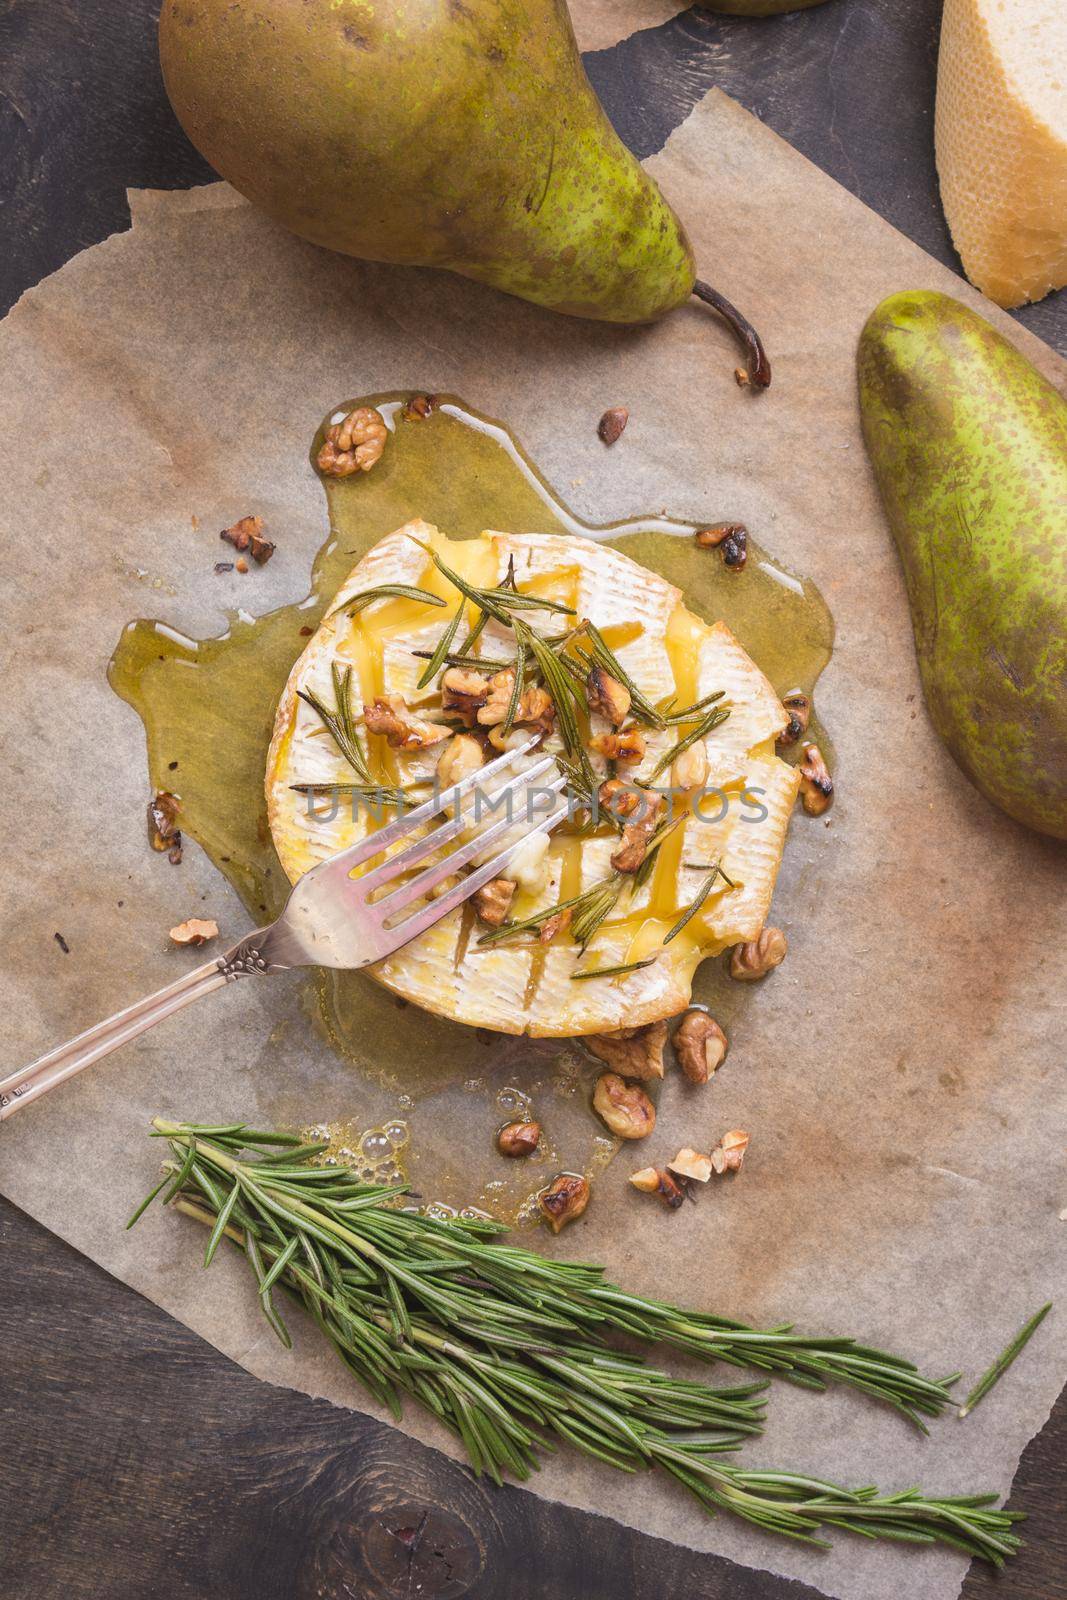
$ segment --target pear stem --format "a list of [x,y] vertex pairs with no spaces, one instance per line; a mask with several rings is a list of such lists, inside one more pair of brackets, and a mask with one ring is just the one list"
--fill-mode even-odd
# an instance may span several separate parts
[[747,384],[759,389],[766,389],[771,384],[771,366],[759,334],[743,315],[721,294],[702,280],[696,280],[692,291],[693,295],[716,310],[729,325],[746,352],[747,364]]

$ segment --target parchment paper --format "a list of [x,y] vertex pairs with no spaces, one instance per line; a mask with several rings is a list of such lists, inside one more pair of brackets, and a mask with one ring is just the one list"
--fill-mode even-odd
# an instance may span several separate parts
[[579,46],[582,51],[607,49],[637,31],[655,27],[670,19],[686,8],[679,0],[571,0],[569,8]]
[[[193,958],[166,949],[165,930],[191,912],[216,917],[229,937],[247,925],[234,897],[194,848],[178,872],[146,850],[142,728],[103,681],[107,659],[125,621],[148,612],[197,637],[220,630],[225,599],[261,610],[305,593],[311,556],[324,536],[324,502],[304,455],[320,413],[340,396],[388,388],[447,389],[508,422],[580,512],[601,521],[665,507],[678,516],[740,516],[778,556],[816,578],[835,609],[839,643],[819,696],[837,745],[838,804],[825,824],[795,819],[775,907],[791,941],[787,965],[750,997],[727,1064],[699,1104],[668,1080],[650,1159],[734,1125],[750,1129],[753,1141],[742,1177],[673,1221],[626,1190],[627,1159],[608,1169],[585,1220],[545,1249],[606,1262],[625,1283],[753,1320],[841,1331],[911,1353],[929,1373],[981,1371],[1036,1305],[1064,1290],[1064,852],[996,814],[966,783],[933,737],[922,709],[903,587],[860,442],[852,358],[863,318],[888,291],[924,285],[979,298],[731,102],[713,93],[649,165],[691,227],[703,270],[761,326],[775,361],[775,387],[755,401],[735,388],[730,339],[697,305],[641,332],[571,323],[447,275],[351,263],[292,239],[219,186],[181,195],[132,195],[133,230],[84,253],[23,298],[0,329],[0,456],[3,474],[5,761],[2,832],[5,1059],[14,1065],[171,977]],[[1,1125],[0,1182],[12,1200],[262,1377],[359,1407],[363,1398],[311,1336],[286,1355],[263,1326],[239,1264],[197,1269],[203,1240],[178,1217],[153,1213],[133,1235],[122,1224],[153,1176],[160,1150],[143,1137],[150,1115],[269,1119],[283,1097],[314,1111],[345,1071],[300,1020],[297,978],[238,984]],[[1042,1425],[1067,1371],[1063,1313],[1053,1314],[1007,1379],[965,1424],[946,1418],[927,1442],[860,1397],[776,1390],[767,1433],[748,1458],[884,1486],[1007,1491],[1024,1442]],[[570,1455],[543,1470],[534,1490],[856,1600],[950,1600],[965,1566],[955,1555],[840,1539],[830,1557],[785,1545],[725,1519],[710,1523],[656,1479],[624,1480]],[[280,552],[255,578],[220,589],[217,530],[254,507],[266,517]],[[988,305],[982,308],[1060,382],[1065,364]],[[603,408],[627,404],[630,427],[609,453],[594,434]],[[413,1413],[405,1426],[450,1448]]]

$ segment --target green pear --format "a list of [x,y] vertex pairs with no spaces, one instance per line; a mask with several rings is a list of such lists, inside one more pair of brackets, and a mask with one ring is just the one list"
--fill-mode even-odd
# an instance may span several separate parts
[[730,15],[758,17],[777,15],[811,8],[827,2],[825,0],[697,0],[697,4],[703,8]]
[[368,260],[445,268],[564,314],[622,323],[652,322],[696,294],[723,314],[748,349],[751,381],[765,387],[771,374],[756,334],[728,302],[696,278],[693,254],[683,227],[654,182],[616,136],[585,75],[564,0],[164,0],[160,18],[161,61],[168,95],[189,138],[223,177],[277,220],[319,245]]
[[875,310],[861,335],[858,358],[863,434],[903,565],[926,704],[935,728],[962,769],[988,798],[1019,822],[1056,838],[1067,838],[1067,403],[1008,340],[970,309],[944,294],[918,291],[893,295]]

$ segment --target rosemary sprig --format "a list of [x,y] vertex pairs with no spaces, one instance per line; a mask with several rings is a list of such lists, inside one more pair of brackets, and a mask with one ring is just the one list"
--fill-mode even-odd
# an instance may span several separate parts
[[715,691],[689,706],[680,710],[673,709],[673,702],[661,710],[660,714],[663,725],[672,726],[686,723],[691,721],[709,706],[715,704],[724,697],[725,691]]
[[526,933],[536,932],[549,920],[564,910],[572,910],[571,932],[575,939],[584,946],[615,905],[624,885],[620,875],[597,883],[579,895],[557,902],[523,919],[507,922],[482,934],[478,941],[479,946],[496,944]]
[[1017,1358],[1052,1307],[1052,1302],[1048,1302],[1032,1316],[982,1377],[977,1382],[958,1411],[959,1418],[963,1419],[975,1408]]
[[380,806],[396,809],[414,807],[420,802],[409,795],[408,791],[400,787],[367,783],[341,783],[328,781],[319,783],[297,783],[289,785],[290,791],[307,795],[324,794],[349,794],[358,795],[370,806]]
[[634,887],[641,888],[647,883],[653,872],[660,848],[667,837],[685,821],[687,813],[683,812],[680,816],[660,823],[649,838],[646,855],[633,877]]
[[651,784],[671,765],[676,758],[696,743],[703,740],[715,728],[723,723],[730,715],[730,709],[714,707],[687,734],[683,736],[661,756],[646,782]]
[[362,782],[369,784],[373,782],[365,751],[359,736],[351,703],[351,690],[352,666],[348,665],[342,670],[335,659],[331,668],[335,705],[331,711],[311,690],[297,690],[298,696],[314,710],[330,734],[344,758],[355,771]]
[[511,731],[520,705],[523,692],[527,657],[527,647],[522,637],[517,637],[516,644],[517,650],[512,687],[507,709],[502,727],[502,736],[506,738]]
[[589,642],[589,652],[580,651],[587,668],[593,662],[624,686],[630,694],[632,713],[647,725],[658,728],[664,725],[663,718],[627,673],[595,624],[587,620],[584,624],[584,630]]
[[363,591],[347,600],[330,613],[330,617],[341,614],[355,615],[376,601],[388,598],[403,598],[442,608],[446,603],[444,599],[422,588],[399,584],[384,584],[374,588]]
[[583,744],[575,709],[575,688],[554,651],[520,618],[514,617],[512,621],[517,643],[523,646],[535,660],[546,688],[555,706],[559,731],[567,754],[582,771],[589,769],[588,757]]
[[[999,1564],[1017,1548],[1016,1514],[992,1509],[993,1496],[926,1498],[915,1488],[888,1496],[871,1487],[850,1490],[798,1474],[742,1468],[719,1459],[761,1428],[762,1404],[753,1384],[717,1389],[668,1375],[600,1342],[608,1327],[709,1355],[713,1328],[717,1356],[751,1365],[767,1352],[770,1365],[803,1355],[814,1366],[851,1353],[891,1377],[915,1373],[911,1365],[841,1340],[803,1340],[779,1329],[762,1333],[625,1294],[590,1265],[549,1259],[497,1241],[501,1226],[484,1219],[445,1221],[393,1208],[403,1190],[362,1184],[348,1168],[313,1165],[323,1146],[234,1124],[203,1128],[155,1119],[154,1130],[169,1141],[165,1199],[209,1228],[208,1261],[224,1237],[245,1250],[264,1312],[281,1341],[290,1341],[274,1297],[281,1287],[301,1301],[352,1373],[398,1417],[405,1394],[432,1412],[462,1440],[475,1470],[501,1482],[505,1473],[526,1478],[554,1437],[627,1472],[658,1465],[691,1492],[710,1514],[724,1509],[766,1530],[816,1545],[824,1526],[925,1544],[942,1542]],[[130,1226],[162,1189],[160,1184],[139,1208]]]

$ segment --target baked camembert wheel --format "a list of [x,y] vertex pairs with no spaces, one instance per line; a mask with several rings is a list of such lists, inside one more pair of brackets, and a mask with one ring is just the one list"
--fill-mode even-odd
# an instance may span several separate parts
[[[457,543],[417,520],[381,539],[352,570],[291,673],[278,707],[265,780],[269,820],[280,863],[291,881],[394,816],[381,802],[416,803],[430,794],[435,772],[447,786],[518,739],[540,738],[539,750],[557,753],[573,781],[576,811],[547,841],[531,840],[508,869],[509,874],[369,972],[389,989],[429,1011],[472,1025],[544,1037],[591,1034],[658,1021],[687,1006],[695,969],[705,958],[758,936],[766,922],[799,777],[774,751],[789,718],[776,692],[723,623],[707,624],[684,606],[679,590],[613,548],[578,536],[494,533]],[[581,805],[599,798],[599,823]]]

